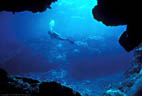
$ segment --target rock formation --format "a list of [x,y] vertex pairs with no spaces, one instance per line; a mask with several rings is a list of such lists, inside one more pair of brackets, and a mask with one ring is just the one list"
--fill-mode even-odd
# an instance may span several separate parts
[[131,66],[125,73],[125,78],[126,76],[125,80],[116,84],[114,84],[112,83],[106,90],[104,94],[104,96],[142,96],[142,45],[141,45],[135,49],[134,60],[131,65]]
[[139,14],[141,9],[140,1],[121,0],[98,0],[98,5],[94,7],[93,12],[92,10],[94,18],[98,20],[98,21],[102,21],[105,25],[109,26],[126,25],[127,25],[127,29],[122,35],[119,40],[120,44],[128,51],[135,50],[134,56],[135,58],[133,62],[131,67],[127,70],[125,74],[126,78],[125,80],[116,84],[111,84],[106,90],[104,94],[104,96],[142,96],[142,45],[139,44],[142,42],[142,36],[140,30],[141,14]]
[[128,51],[130,51],[137,47],[142,41],[142,37],[141,35],[140,28],[141,28],[139,23],[141,22],[141,13],[140,15],[141,9],[140,1],[136,1],[136,2],[132,0],[131,1],[129,0],[98,0],[98,5],[94,7],[93,12],[92,10],[94,18],[98,20],[98,21],[102,21],[105,25],[111,26],[122,25],[127,25],[127,29],[122,35],[119,40],[119,43]]
[[9,11],[15,13],[16,12],[27,11],[38,12],[42,12],[46,10],[46,8],[52,8],[50,7],[51,3],[52,3],[58,0],[0,0],[0,11]]
[[43,82],[29,78],[19,77],[13,76],[8,74],[5,70],[1,69],[0,70],[0,96],[4,94],[10,94],[12,95],[17,94],[21,95],[20,94],[24,95],[23,94],[30,96],[81,96],[78,92],[74,92],[72,89],[61,85],[61,84],[54,82]]

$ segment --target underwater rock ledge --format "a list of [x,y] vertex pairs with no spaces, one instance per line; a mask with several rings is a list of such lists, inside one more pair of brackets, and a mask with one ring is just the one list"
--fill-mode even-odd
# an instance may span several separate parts
[[113,83],[109,86],[108,87],[105,92],[104,95],[105,96],[142,96],[142,43],[140,46],[135,49],[135,53],[134,55],[135,57],[133,62],[130,68],[126,71],[124,75],[126,76],[124,77],[126,77],[124,81],[116,83]]
[[29,96],[82,96],[77,92],[73,91],[72,89],[61,85],[61,84],[54,82],[40,82],[40,81],[29,78],[19,77],[13,76],[8,74],[5,70],[1,69],[0,70],[0,96],[2,95],[2,96],[6,94],[6,95],[9,94],[14,96],[14,94],[20,94],[18,95],[22,94],[22,96],[24,95]]
[[17,12],[27,11],[38,12],[42,12],[46,10],[48,8],[52,8],[50,6],[52,3],[58,1],[56,0],[0,0],[0,11],[9,11],[14,13]]
[[142,41],[141,28],[141,19],[142,15],[140,14],[142,7],[140,1],[126,0],[96,0],[98,1],[98,5],[93,8],[92,12],[95,19],[99,21],[102,21],[105,25],[109,26],[126,25],[127,25],[127,29],[122,35],[119,40],[119,43],[126,49],[124,50],[130,51],[137,47]]

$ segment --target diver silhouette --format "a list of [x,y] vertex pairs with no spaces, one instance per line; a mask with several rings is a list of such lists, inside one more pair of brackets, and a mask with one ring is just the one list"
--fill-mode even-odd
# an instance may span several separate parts
[[54,39],[65,41],[67,41],[72,44],[76,43],[74,41],[67,38],[62,37],[60,34],[54,31],[53,30],[54,24],[55,26],[55,21],[53,20],[51,20],[49,24],[49,26],[50,30],[48,32],[49,36]]
[[67,41],[72,44],[74,44],[74,41],[67,38],[63,38],[61,35],[54,31],[50,31],[49,29],[48,33],[50,36],[50,37],[58,40]]

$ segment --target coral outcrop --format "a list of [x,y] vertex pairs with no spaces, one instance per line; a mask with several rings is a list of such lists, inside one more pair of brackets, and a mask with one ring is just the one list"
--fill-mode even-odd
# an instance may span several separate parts
[[43,82],[29,78],[20,77],[14,76],[7,74],[6,70],[0,69],[0,95],[7,94],[5,95],[10,94],[12,95],[16,94],[20,94],[18,95],[23,94],[21,95],[25,94],[27,96],[82,96],[77,92],[73,91],[72,89],[61,85],[61,84],[54,82]]

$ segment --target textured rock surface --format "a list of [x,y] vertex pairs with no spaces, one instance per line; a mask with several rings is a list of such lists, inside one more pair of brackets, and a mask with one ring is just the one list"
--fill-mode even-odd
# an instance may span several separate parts
[[75,92],[70,88],[63,86],[61,84],[54,82],[41,82],[37,80],[35,80],[28,78],[21,77],[17,77],[10,75],[7,74],[7,72],[1,69],[0,70],[0,95],[3,94],[26,94],[32,96],[82,96],[79,93]]
[[104,96],[142,96],[142,45],[140,45],[137,49],[136,47],[135,53],[135,57],[133,62],[131,66],[125,73],[125,75],[126,79],[123,81],[116,84],[111,84],[106,91],[105,90]]

